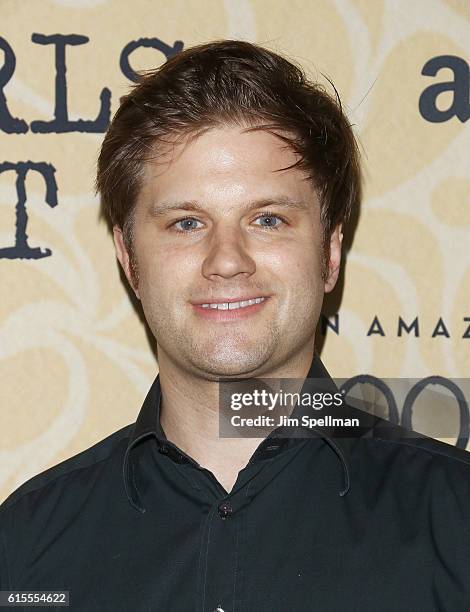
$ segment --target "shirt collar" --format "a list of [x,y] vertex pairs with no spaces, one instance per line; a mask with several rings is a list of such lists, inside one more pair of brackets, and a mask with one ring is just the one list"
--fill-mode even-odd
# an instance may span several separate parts
[[[344,478],[344,485],[339,492],[340,497],[346,495],[350,488],[351,438],[344,429],[332,424],[324,424],[313,427],[301,426],[297,429],[299,437],[321,437],[332,449],[336,454],[342,465]],[[312,360],[310,368],[301,390],[301,394],[313,394],[318,391],[334,393],[339,393],[338,388],[326,369],[319,356],[315,353]],[[331,416],[346,418],[351,415],[351,408],[344,404],[338,408],[332,407],[318,414],[308,405],[300,403],[294,409],[291,415],[299,417],[300,423],[302,415],[320,417],[328,423],[327,414]],[[282,427],[275,431],[282,431]]]
[[[161,388],[159,375],[157,375],[145,399],[131,434],[125,454],[123,465],[123,475],[125,490],[130,503],[137,509],[145,513],[135,482],[135,464],[132,460],[131,451],[141,442],[145,439],[154,437],[161,443],[167,439],[160,423]],[[337,426],[326,425],[312,428],[300,426],[299,437],[307,437],[320,436],[333,449],[342,465],[344,477],[344,485],[339,492],[339,496],[343,496],[349,491],[350,483],[351,440]],[[320,378],[322,391],[329,390],[334,392],[339,390],[317,354],[314,354],[311,365],[302,389],[301,393],[314,392]],[[300,417],[304,414],[312,414],[311,408],[297,405],[293,414]],[[283,428],[278,428],[271,433],[269,437],[282,437]],[[344,416],[343,409],[350,409],[344,405],[335,416]],[[288,437],[295,437],[291,432]]]

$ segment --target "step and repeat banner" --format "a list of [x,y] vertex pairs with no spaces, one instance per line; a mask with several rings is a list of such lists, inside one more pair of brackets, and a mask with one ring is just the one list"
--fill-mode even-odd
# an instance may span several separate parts
[[436,379],[444,388],[442,408],[458,420],[461,437],[448,443],[468,445],[468,407],[451,383],[470,376],[470,153],[469,117],[470,3],[465,0],[292,0],[288,3],[269,0],[184,0],[171,3],[153,0],[2,0],[0,7],[0,392],[0,500],[31,476],[77,453],[135,419],[158,367],[147,333],[123,285],[110,235],[100,217],[93,185],[98,150],[110,118],[141,70],[153,68],[188,46],[221,38],[239,38],[255,42],[291,57],[331,91],[328,78],[336,85],[360,143],[365,175],[365,195],[338,288],[326,301],[316,340],[324,362],[333,376],[347,379],[364,374],[379,378]]

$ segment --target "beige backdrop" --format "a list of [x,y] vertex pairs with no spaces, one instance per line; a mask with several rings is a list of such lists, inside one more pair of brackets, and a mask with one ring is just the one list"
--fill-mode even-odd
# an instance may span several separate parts
[[[130,84],[119,68],[120,51],[131,40],[156,37],[170,45],[180,39],[187,46],[217,38],[245,38],[290,55],[323,83],[322,73],[328,75],[338,88],[362,145],[366,175],[365,200],[347,265],[339,314],[340,334],[328,333],[321,356],[332,374],[341,378],[363,373],[392,377],[424,377],[430,374],[466,378],[470,370],[470,339],[463,338],[470,315],[470,141],[468,125],[455,116],[444,122],[434,123],[421,116],[418,105],[421,93],[431,84],[455,79],[452,69],[444,68],[434,77],[421,75],[422,68],[433,56],[450,55],[469,61],[470,3],[465,0],[292,0],[288,3],[269,0],[132,0],[3,0],[0,4],[1,33],[16,54],[16,70],[5,90],[11,115],[27,121],[52,119],[54,112],[54,47],[33,44],[31,34],[73,33],[89,36],[88,44],[66,48],[69,118],[95,119],[99,110],[99,95],[104,86],[112,90],[112,113]],[[1,258],[0,347],[1,424],[0,429],[0,500],[32,475],[84,449],[135,419],[144,397],[158,370],[143,328],[120,281],[111,239],[98,219],[98,202],[93,193],[94,167],[103,133],[4,134],[0,129],[1,162],[36,161],[55,166],[59,204],[53,208],[46,206],[44,180],[32,172],[26,181],[29,245],[50,248],[53,255],[35,260]],[[13,172],[0,173],[0,248],[14,245],[16,192]],[[152,49],[139,49],[130,60],[135,69],[151,68],[165,61],[163,54]],[[396,335],[399,315],[409,323],[418,315],[421,337]],[[379,318],[386,336],[366,335],[375,315]],[[441,316],[451,336],[430,337]],[[454,102],[451,91],[438,97],[438,107],[444,110]]]

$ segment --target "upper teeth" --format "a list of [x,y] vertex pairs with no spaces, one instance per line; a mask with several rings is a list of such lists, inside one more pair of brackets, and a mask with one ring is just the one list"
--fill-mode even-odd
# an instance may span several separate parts
[[257,298],[244,301],[235,302],[213,303],[208,303],[200,305],[204,308],[210,308],[223,310],[243,308],[251,305],[260,303],[267,298],[262,297]]

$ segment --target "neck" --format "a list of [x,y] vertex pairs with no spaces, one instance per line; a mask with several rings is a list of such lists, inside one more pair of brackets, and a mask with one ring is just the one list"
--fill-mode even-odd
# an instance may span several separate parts
[[[159,348],[159,373],[161,390],[160,421],[166,437],[203,467],[211,471],[226,491],[230,492],[236,481],[239,471],[244,468],[256,449],[264,438],[219,438],[219,389],[218,382],[206,379],[196,372],[183,370],[176,364]],[[313,356],[313,346],[309,346],[289,361],[258,375],[267,378],[282,378],[303,379],[307,376]]]

